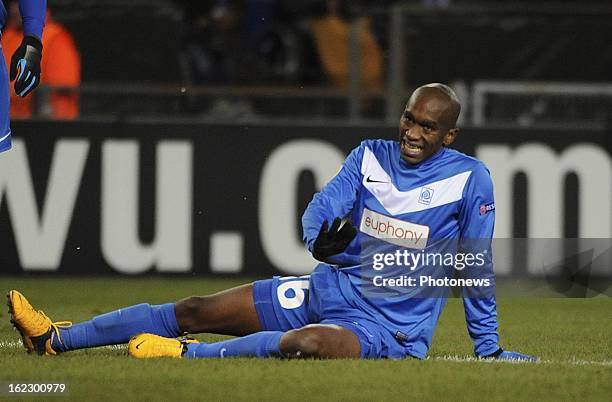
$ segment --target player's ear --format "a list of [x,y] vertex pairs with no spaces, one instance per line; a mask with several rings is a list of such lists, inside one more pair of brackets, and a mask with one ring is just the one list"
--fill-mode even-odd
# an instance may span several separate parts
[[459,132],[459,128],[455,127],[455,128],[449,130],[445,135],[443,141],[444,146],[448,146],[452,144],[457,136]]

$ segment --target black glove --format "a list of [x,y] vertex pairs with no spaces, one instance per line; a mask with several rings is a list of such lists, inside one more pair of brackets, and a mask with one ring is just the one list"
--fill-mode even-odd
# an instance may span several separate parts
[[326,219],[322,225],[319,233],[313,245],[313,257],[322,262],[327,257],[343,252],[351,241],[354,239],[358,231],[348,220],[340,229],[341,219],[339,218],[335,218],[328,232],[328,222]]
[[40,40],[35,37],[29,35],[24,37],[20,45],[12,56],[10,66],[10,81],[15,80],[14,87],[15,92],[19,97],[24,97],[38,86],[40,82],[40,78],[41,70],[40,66],[42,55],[42,44]]

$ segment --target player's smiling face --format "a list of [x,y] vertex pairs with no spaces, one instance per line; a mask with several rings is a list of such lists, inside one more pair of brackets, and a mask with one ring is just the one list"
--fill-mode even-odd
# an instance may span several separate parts
[[416,164],[425,160],[440,150],[442,146],[449,145],[454,141],[458,131],[455,127],[456,120],[453,116],[451,103],[447,95],[435,88],[426,88],[418,88],[412,95],[400,120],[399,130],[400,152],[402,159],[411,164]]

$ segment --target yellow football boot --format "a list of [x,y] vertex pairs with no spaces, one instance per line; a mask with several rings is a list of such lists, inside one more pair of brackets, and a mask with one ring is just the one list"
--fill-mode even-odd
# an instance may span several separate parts
[[21,336],[23,344],[27,352],[31,353],[35,352],[40,355],[54,355],[58,353],[51,348],[51,336],[54,331],[60,342],[59,333],[59,327],[68,327],[72,325],[70,321],[57,322],[53,322],[40,310],[35,310],[25,297],[19,291],[12,290],[7,294],[9,311],[12,325],[18,330]]
[[131,338],[128,345],[128,352],[130,356],[138,358],[153,358],[164,357],[181,358],[187,350],[187,344],[192,343],[198,343],[200,342],[190,337],[169,338],[147,333],[141,333]]

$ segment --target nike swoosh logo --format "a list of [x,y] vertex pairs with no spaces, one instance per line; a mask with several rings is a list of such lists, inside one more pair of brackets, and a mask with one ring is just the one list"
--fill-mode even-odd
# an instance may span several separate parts
[[224,353],[226,352],[226,348],[222,348],[220,351],[220,357],[223,358],[224,358]]
[[147,341],[143,341],[141,342],[140,343],[136,345],[136,349],[139,349],[139,346],[143,344],[143,343]]
[[366,180],[366,182],[373,183],[388,183],[387,181],[383,181],[375,180],[371,179],[371,176],[368,176]]

